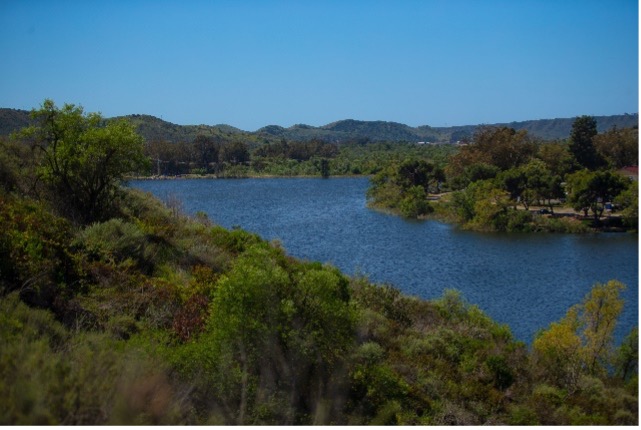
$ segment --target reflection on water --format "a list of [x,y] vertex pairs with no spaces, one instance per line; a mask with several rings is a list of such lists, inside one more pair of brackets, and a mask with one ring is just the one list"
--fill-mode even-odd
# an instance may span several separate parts
[[468,301],[477,305],[497,321],[508,324],[518,339],[530,342],[536,331],[561,318],[569,307],[582,299],[594,283],[617,279],[626,284],[624,314],[617,332],[618,339],[638,321],[638,236],[623,234],[576,235],[532,234],[485,234],[460,231],[450,225],[433,221],[419,222],[406,220],[367,209],[365,203],[366,178],[302,179],[279,179],[131,181],[130,185],[151,192],[162,199],[170,193],[179,197],[188,213],[203,211],[215,222],[228,228],[235,226],[257,233],[267,240],[279,239],[290,254],[300,258],[331,263],[349,274],[365,274],[374,282],[393,284],[405,293],[429,299],[440,296],[445,288],[459,289]]

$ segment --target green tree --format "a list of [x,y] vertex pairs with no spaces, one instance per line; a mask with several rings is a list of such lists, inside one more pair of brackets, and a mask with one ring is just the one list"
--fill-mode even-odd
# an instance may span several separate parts
[[515,207],[519,201],[527,211],[530,203],[529,193],[526,193],[527,189],[527,179],[525,171],[521,168],[516,167],[505,171],[499,175],[498,180],[504,190],[508,192],[511,200],[515,202]]
[[371,179],[372,184],[367,194],[371,205],[396,210],[406,217],[413,218],[430,213],[433,209],[427,200],[427,194],[430,190],[438,192],[440,187],[439,183],[445,179],[442,169],[426,161],[409,159],[398,165],[392,165],[382,170]]
[[560,178],[564,178],[566,174],[573,170],[576,163],[571,153],[567,144],[555,142],[553,143],[547,143],[540,145],[537,155],[538,158],[544,162],[553,175],[559,176]]
[[32,111],[31,116],[36,124],[23,130],[17,136],[27,140],[40,151],[42,156],[38,170],[40,176],[54,194],[54,199],[67,214],[83,222],[90,222],[106,216],[105,212],[112,202],[126,173],[133,172],[146,166],[147,161],[143,154],[143,138],[136,133],[132,125],[124,120],[110,122],[103,126],[103,118],[97,113],[84,114],[82,107],[67,103],[60,109],[50,100],[45,100],[39,109]]
[[596,150],[599,155],[605,159],[612,168],[621,168],[627,166],[634,166],[638,165],[638,128],[628,128],[618,129],[615,125],[613,128],[603,133],[594,136],[593,141]]
[[488,155],[490,159],[490,164],[494,165],[500,169],[505,170],[525,163],[536,153],[536,146],[526,131],[522,130],[518,131],[508,127],[486,127],[481,129],[474,135],[473,144],[477,150]]
[[561,181],[560,176],[553,174],[541,160],[534,159],[522,167],[526,178],[527,198],[531,201],[535,201],[539,204],[544,200],[553,213],[552,200],[566,196],[561,185]]
[[244,164],[250,161],[250,156],[248,148],[246,144],[242,142],[238,141],[233,142],[223,145],[220,149],[219,156],[219,160],[223,162],[227,162],[233,164]]
[[449,186],[454,189],[461,189],[466,187],[470,184],[477,181],[495,178],[498,174],[499,170],[496,166],[481,162],[466,167],[461,175],[453,178],[449,181]]
[[321,177],[325,178],[329,178],[330,174],[330,164],[328,159],[323,157],[320,161],[320,167]]
[[481,127],[475,133],[470,145],[463,146],[458,154],[451,157],[445,170],[450,183],[459,185],[457,178],[465,174],[468,168],[476,164],[481,164],[493,166],[502,171],[516,167],[528,162],[536,153],[538,147],[525,130],[517,131],[508,127]]
[[581,367],[581,339],[577,333],[579,326],[577,306],[570,309],[560,321],[551,323],[547,329],[538,334],[533,343],[533,356],[545,379],[554,384],[561,387],[574,386],[579,379]]
[[[342,379],[334,377],[344,368],[344,360],[353,342],[353,316],[349,305],[350,297],[347,280],[338,270],[313,263],[302,264],[288,263],[282,251],[261,243],[247,248],[235,261],[232,268],[219,279],[213,292],[209,317],[205,332],[194,342],[185,345],[180,361],[208,394],[209,401],[218,405],[228,424],[248,424],[275,423],[288,424],[307,423],[319,403],[339,403],[331,399],[333,383],[342,384]],[[322,423],[325,419],[319,415],[315,419]]]
[[621,206],[622,209],[621,214],[626,225],[632,228],[638,229],[638,197],[639,193],[637,181],[632,181],[626,190],[619,194],[619,196],[615,198],[615,203]]
[[433,211],[433,210],[426,198],[427,197],[424,188],[417,185],[403,191],[403,197],[399,204],[399,208],[401,215],[407,218],[417,218],[420,216],[425,215]]
[[209,136],[200,134],[194,139],[194,144],[196,155],[197,164],[199,167],[207,172],[211,169],[211,165],[218,162],[220,144],[219,139]]
[[404,189],[408,189],[415,186],[422,186],[427,194],[431,190],[439,192],[439,183],[445,180],[443,170],[424,160],[407,160],[398,167],[396,174],[396,182]]
[[479,196],[478,193],[474,206],[475,216],[471,223],[480,229],[488,229],[498,231],[506,231],[508,220],[508,209],[512,203],[507,192],[501,189],[492,187],[489,181],[484,188],[485,192]]
[[0,138],[0,188],[4,188],[7,190],[13,190],[17,189],[25,191],[30,188],[30,184],[34,182],[31,162],[32,162],[29,152],[29,148],[25,145]]
[[595,118],[585,115],[575,119],[573,124],[570,136],[570,144],[569,149],[575,158],[579,165],[590,170],[593,170],[603,165],[603,161],[597,152],[594,146],[593,140],[597,133],[597,124]]
[[595,172],[587,170],[581,170],[569,176],[567,182],[568,196],[568,200],[573,206],[574,210],[583,210],[587,217],[588,211],[592,211],[595,223],[598,223],[599,219],[603,212],[605,203],[611,201],[627,188],[628,185],[622,176],[610,171],[599,171]]
[[506,191],[510,194],[510,198],[514,201],[522,204],[527,211],[531,205],[545,200],[552,209],[551,200],[564,196],[559,176],[553,176],[542,161],[537,159],[533,159],[524,165],[510,169],[501,173],[498,177],[498,181]]

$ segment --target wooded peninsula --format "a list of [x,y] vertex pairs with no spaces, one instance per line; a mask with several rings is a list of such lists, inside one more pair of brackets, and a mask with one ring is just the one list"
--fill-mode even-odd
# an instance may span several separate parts
[[[78,106],[45,100],[20,130],[0,139],[0,350],[0,425],[180,424],[185,425],[368,425],[638,425],[638,328],[633,328],[618,345],[612,335],[624,304],[619,294],[626,286],[615,280],[598,284],[560,320],[542,328],[530,346],[514,339],[509,327],[494,321],[454,290],[445,290],[441,298],[428,301],[403,295],[395,287],[377,285],[362,277],[349,277],[330,265],[292,259],[280,245],[239,229],[228,230],[212,223],[203,212],[190,217],[145,193],[121,186],[126,177],[193,175],[221,177],[371,175],[370,205],[410,218],[434,216],[450,219],[465,228],[493,231],[579,232],[591,229],[638,230],[638,127],[597,131],[597,120],[587,115],[574,119],[568,139],[544,140],[508,126],[483,126],[453,142],[393,142],[356,138],[350,141],[266,139],[255,134],[198,135],[191,141],[175,143],[144,138],[130,118],[105,119]],[[565,216],[567,207],[581,216]]]

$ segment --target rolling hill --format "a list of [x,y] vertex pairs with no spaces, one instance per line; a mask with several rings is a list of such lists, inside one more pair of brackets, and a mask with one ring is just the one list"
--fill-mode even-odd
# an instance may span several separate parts
[[[229,125],[177,125],[149,115],[134,114],[123,117],[132,121],[140,134],[148,140],[162,140],[170,142],[191,142],[199,135],[218,136],[225,139],[236,138],[255,143],[274,141],[282,139],[303,141],[315,139],[334,142],[354,140],[428,142],[456,142],[472,135],[479,125],[468,125],[445,127],[435,127],[425,126],[413,127],[396,122],[378,121],[361,121],[350,119],[342,120],[318,127],[302,124],[297,124],[288,128],[276,125],[268,125],[254,132],[247,132]],[[507,126],[518,130],[523,129],[535,137],[546,140],[565,139],[569,136],[574,118],[554,118],[505,123],[483,124],[494,126]],[[28,125],[30,121],[28,111],[0,107],[0,136],[5,136]],[[603,132],[615,126],[619,128],[638,127],[638,113],[607,116],[595,116],[599,132]]]

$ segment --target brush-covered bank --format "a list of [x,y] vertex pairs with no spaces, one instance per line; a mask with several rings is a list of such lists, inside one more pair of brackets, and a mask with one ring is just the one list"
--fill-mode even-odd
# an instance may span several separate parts
[[[593,319],[612,327],[622,304],[617,295],[621,284],[596,285],[591,295],[560,321],[543,330],[531,348],[513,339],[508,327],[496,323],[452,290],[436,301],[425,301],[403,295],[391,286],[377,286],[361,278],[348,278],[330,265],[294,260],[279,247],[241,230],[227,230],[210,224],[205,217],[187,218],[141,192],[128,190],[119,204],[119,216],[80,227],[49,211],[46,203],[4,192],[1,199],[2,307],[1,333],[6,346],[0,354],[1,390],[6,405],[0,418],[4,424],[371,424],[633,424],[637,422],[636,331],[617,348]],[[599,302],[601,315],[592,308]]]

